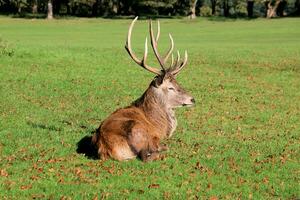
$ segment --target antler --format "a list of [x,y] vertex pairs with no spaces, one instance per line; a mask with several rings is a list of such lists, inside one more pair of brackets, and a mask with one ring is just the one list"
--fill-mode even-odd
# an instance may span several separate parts
[[[152,26],[152,22],[151,19],[149,25],[150,33],[151,45],[155,55],[162,69],[162,70],[157,69],[150,66],[146,64],[147,55],[148,53],[147,39],[146,37],[145,44],[145,50],[144,55],[142,60],[138,59],[131,49],[131,35],[134,24],[138,18],[137,16],[132,22],[129,28],[127,39],[125,47],[130,56],[136,63],[144,68],[149,71],[158,75],[160,75],[166,73],[166,71],[170,71],[173,75],[175,75],[186,65],[187,61],[187,53],[185,50],[185,55],[184,62],[183,60],[180,64],[180,56],[178,50],[177,53],[177,59],[175,63],[173,63],[173,56],[172,52],[174,48],[174,42],[172,37],[170,33],[169,35],[169,39],[170,37],[171,44],[169,49],[164,57],[161,57],[158,51],[158,42],[160,34],[160,24],[158,20],[158,24],[156,38],[154,35]],[[172,54],[172,59],[171,66],[167,69],[165,65],[166,65],[167,61],[171,54]]]
[[157,69],[147,65],[146,62],[148,51],[147,43],[147,39],[146,37],[145,44],[145,50],[144,55],[142,60],[140,60],[136,57],[131,48],[131,35],[134,24],[138,18],[138,15],[132,22],[129,28],[127,39],[126,43],[125,48],[126,49],[128,53],[131,57],[136,63],[144,68],[149,71],[158,75],[161,75],[161,71]]
[[158,51],[157,46],[158,45],[157,43],[159,39],[160,33],[160,24],[158,20],[158,22],[157,35],[155,40],[152,26],[152,22],[150,19],[149,27],[150,31],[151,45],[153,50],[156,57],[159,62],[160,65],[164,72],[166,69],[165,65],[169,57],[173,50],[174,46],[173,38],[172,37],[170,33],[169,36],[171,42],[171,45],[165,57],[161,58],[161,57]]
[[[181,70],[187,63],[188,55],[186,50],[185,49],[184,59],[181,63],[180,60],[180,55],[178,50],[177,53],[177,59],[175,63],[173,65],[173,61],[169,70],[173,75],[177,75]],[[173,59],[173,55],[172,53],[172,57]]]

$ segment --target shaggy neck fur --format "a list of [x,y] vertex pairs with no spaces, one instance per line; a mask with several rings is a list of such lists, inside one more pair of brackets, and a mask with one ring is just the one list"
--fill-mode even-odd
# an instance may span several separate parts
[[161,96],[155,89],[153,86],[150,86],[141,97],[134,102],[133,101],[133,105],[141,109],[145,114],[148,119],[158,130],[159,131],[162,138],[166,137],[170,137],[174,131],[177,125],[177,123],[174,111],[166,105],[166,103]]

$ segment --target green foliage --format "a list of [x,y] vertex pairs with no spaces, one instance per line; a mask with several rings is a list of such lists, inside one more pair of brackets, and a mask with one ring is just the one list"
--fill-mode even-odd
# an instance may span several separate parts
[[212,9],[208,6],[205,5],[201,7],[200,10],[200,16],[202,16],[207,17],[212,16]]
[[[185,19],[161,20],[161,37],[159,47],[161,52],[169,48],[168,32],[172,33],[177,48],[182,51],[187,48],[189,55],[188,65],[178,76],[178,80],[196,99],[196,107],[177,109],[178,127],[172,138],[164,141],[170,148],[162,160],[150,163],[143,163],[138,160],[124,162],[92,160],[76,152],[77,142],[97,128],[102,120],[116,109],[127,105],[140,96],[154,76],[139,67],[129,58],[124,48],[126,34],[130,20],[90,19],[58,20],[51,21],[15,19],[0,17],[0,35],[15,47],[14,57],[0,55],[0,199],[95,199],[139,199],[216,199],[297,199],[300,195],[299,191],[300,89],[300,21],[296,18],[287,18],[276,20],[255,19],[251,20],[241,20],[218,18],[200,18],[192,21]],[[136,25],[133,35],[133,47],[137,55],[142,57],[145,37],[148,33],[146,21],[141,20]],[[149,63],[155,64],[154,54],[149,54]]]
[[73,8],[72,14],[78,16],[92,16],[92,8],[93,6],[96,2],[96,0],[71,0],[68,2],[69,6]]
[[170,15],[174,14],[174,8],[177,1],[175,0],[141,0],[135,2],[135,13],[139,15],[143,14],[160,15]]
[[[61,15],[86,16],[90,17],[93,16],[102,16],[107,17],[125,15],[157,15],[170,16],[181,15],[186,16],[191,14],[192,8],[195,0],[183,0],[179,1],[175,0],[60,0],[62,1],[53,0],[54,15]],[[231,17],[243,17],[247,16],[247,0],[198,0],[196,6],[196,15],[209,16],[209,10],[208,6],[210,7],[214,15],[219,15]],[[0,13],[12,13],[24,16],[28,15],[30,13],[37,14],[34,8],[37,8],[38,13],[47,14],[47,4],[48,0],[0,0]],[[284,15],[299,15],[299,0],[284,0],[285,4],[281,4],[282,6],[281,10],[284,10]],[[254,9],[253,11],[257,17],[261,16],[265,16],[266,8],[265,3],[268,1],[260,0],[254,0]],[[200,14],[201,6],[205,14]],[[272,4],[274,4],[276,0],[271,0]]]
[[234,6],[234,12],[231,14],[233,15],[241,17],[246,17],[247,15],[247,3],[244,1],[237,1],[235,5]]
[[138,4],[154,8],[167,7],[172,8],[174,4],[177,1],[175,0],[141,0],[137,2],[139,3]]

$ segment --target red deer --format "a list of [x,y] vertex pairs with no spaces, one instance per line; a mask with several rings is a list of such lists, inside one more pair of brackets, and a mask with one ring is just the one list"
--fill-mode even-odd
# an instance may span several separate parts
[[136,17],[132,22],[129,28],[127,39],[125,47],[131,58],[140,66],[156,75],[143,95],[127,107],[119,109],[114,112],[107,118],[103,121],[92,138],[92,143],[96,148],[98,152],[98,156],[103,160],[111,158],[121,161],[132,159],[138,157],[145,162],[155,160],[159,158],[160,152],[168,149],[166,145],[160,144],[160,141],[165,138],[170,137],[176,128],[177,124],[174,109],[180,107],[193,105],[195,102],[194,98],[190,95],[176,82],[175,77],[187,63],[187,52],[185,52],[184,60],[180,60],[179,51],[175,62],[172,56],[172,61],[169,68],[165,68],[168,59],[172,53],[174,46],[172,37],[169,33],[171,44],[169,50],[163,58],[159,53],[157,47],[160,32],[159,21],[156,38],[154,35],[151,20],[150,23],[150,35],[152,48],[160,66],[161,70],[150,66],[146,63],[148,51],[147,46],[147,38],[146,38],[144,55],[142,59],[137,58],[131,48],[131,35],[134,24],[138,17]]

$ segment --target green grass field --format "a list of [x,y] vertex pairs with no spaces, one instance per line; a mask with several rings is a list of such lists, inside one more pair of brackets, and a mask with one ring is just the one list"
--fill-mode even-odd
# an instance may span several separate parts
[[[300,19],[290,18],[270,20],[261,19],[251,20],[230,20],[222,21],[200,18],[194,21],[183,19],[161,19],[161,30],[160,51],[167,49],[169,42],[167,33],[171,32],[174,38],[176,47],[183,52],[187,48],[189,55],[189,64],[178,77],[178,82],[193,94],[198,104],[192,108],[182,108],[177,111],[178,126],[173,137],[164,141],[170,148],[163,160],[149,163],[144,163],[138,160],[123,162],[94,160],[76,152],[78,142],[85,136],[90,136],[104,118],[117,108],[128,105],[142,94],[154,76],[143,70],[131,61],[124,48],[126,36],[130,20],[87,19],[64,19],[51,21],[15,19],[0,16],[0,199],[92,199],[96,197],[100,199],[292,199],[300,198],[300,142]],[[133,33],[133,48],[142,56],[144,40],[148,33],[146,20],[138,20]],[[152,64],[156,64],[154,57],[150,54]]]

